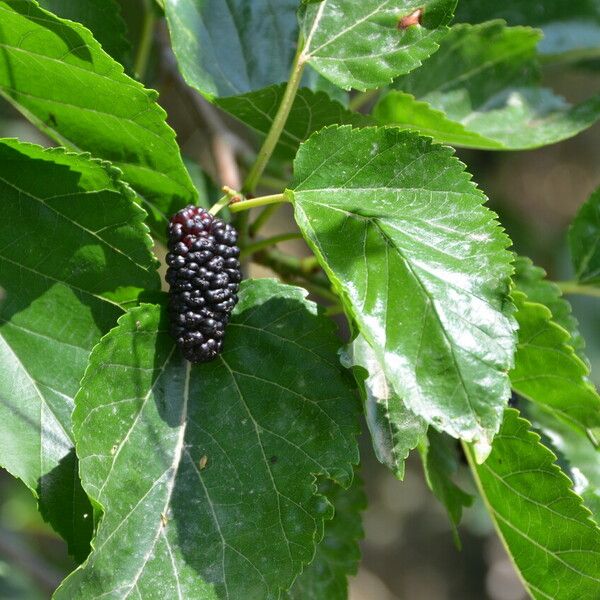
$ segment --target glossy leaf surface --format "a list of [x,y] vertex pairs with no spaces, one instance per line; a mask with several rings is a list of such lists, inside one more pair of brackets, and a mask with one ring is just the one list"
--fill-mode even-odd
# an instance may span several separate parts
[[597,449],[593,447],[588,438],[557,419],[553,415],[534,407],[532,411],[529,407],[527,415],[531,415],[533,424],[537,430],[542,432],[551,442],[553,447],[567,463],[567,472],[573,483],[575,492],[582,497],[586,506],[590,509],[597,524],[600,524],[600,454]]
[[323,0],[323,2],[306,5],[302,10],[300,19],[305,43],[302,60],[309,63],[316,71],[343,89],[353,88],[363,90],[384,86],[400,75],[419,67],[425,59],[437,50],[439,42],[446,34],[456,4],[456,0],[363,0],[359,2],[352,0]]
[[[282,0],[275,4],[267,0],[223,2],[219,0],[165,0],[166,12],[174,48],[181,70],[187,82],[209,98],[237,96],[284,82],[288,79],[298,41],[298,0]],[[446,32],[456,0],[401,0],[394,2],[387,0],[364,0],[358,3],[351,0],[323,0],[323,2],[306,4],[300,10],[300,25],[305,43],[302,60],[339,87],[364,89],[389,83],[394,77],[414,69],[438,47],[438,42]],[[405,28],[399,26],[401,20],[418,9],[423,11],[421,23]]]
[[293,198],[296,219],[305,237],[342,298],[348,312],[382,364],[389,381],[409,409],[439,429],[454,436],[478,442],[483,457],[501,421],[503,407],[510,394],[507,373],[512,363],[515,340],[510,302],[507,297],[511,257],[506,250],[507,242],[492,213],[482,206],[485,199],[448,148],[435,145],[411,133],[390,129],[353,129],[344,127],[326,129],[312,136],[299,150],[294,166]]
[[581,505],[581,498],[573,492],[571,481],[554,463],[556,456],[540,443],[539,436],[531,431],[527,421],[519,417],[517,411],[508,408],[501,430],[494,440],[492,453],[482,465],[475,465],[471,455],[471,463],[481,491],[493,519],[532,597],[538,599],[562,600],[585,597],[596,598],[600,592],[600,530],[591,519],[589,511]]
[[383,368],[376,355],[362,336],[358,336],[343,353],[342,360],[346,367],[356,367],[356,377],[363,397],[365,418],[370,433],[374,451],[379,461],[390,469],[398,479],[403,480],[405,471],[405,461],[411,451],[426,437],[427,429],[426,421],[409,410],[388,381]]
[[440,50],[418,72],[399,79],[394,84],[398,91],[393,91],[383,97],[375,108],[374,115],[380,122],[418,131],[441,142],[461,146],[494,150],[515,150],[533,148],[550,144],[572,137],[595,123],[600,117],[600,97],[596,96],[575,107],[540,85],[536,54],[536,46],[540,38],[539,32],[529,28],[506,28],[501,21],[476,26],[462,25],[453,27],[450,34],[442,40]]

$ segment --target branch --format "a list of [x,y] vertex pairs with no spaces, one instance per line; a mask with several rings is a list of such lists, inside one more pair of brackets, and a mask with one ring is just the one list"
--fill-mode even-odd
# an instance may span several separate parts
[[274,249],[261,251],[252,256],[252,261],[256,263],[267,267],[281,276],[283,280],[302,281],[306,288],[327,299],[337,303],[339,300],[337,295],[332,291],[330,282],[323,273],[318,273],[306,272],[301,261],[303,260],[291,255],[286,254]]
[[243,186],[242,191],[246,194],[252,193],[258,184],[277,144],[287,121],[290,112],[301,81],[305,65],[305,63],[302,59],[303,42],[300,36],[298,43],[298,47],[294,59],[289,79],[281,102],[270,129],[258,154],[256,161],[248,174]]
[[169,45],[165,39],[167,35],[164,28],[161,32],[163,44],[162,58],[163,70],[176,85],[183,99],[187,104],[193,114],[201,121],[208,133],[210,138],[211,153],[215,169],[215,178],[221,186],[227,186],[234,189],[240,189],[242,185],[242,180],[236,157],[240,154],[249,154],[253,152],[251,147],[228,129],[216,108],[185,82],[178,68],[176,59]]
[[591,285],[581,284],[575,281],[566,281],[562,282],[555,282],[563,294],[574,295],[580,295],[600,298],[600,288]]

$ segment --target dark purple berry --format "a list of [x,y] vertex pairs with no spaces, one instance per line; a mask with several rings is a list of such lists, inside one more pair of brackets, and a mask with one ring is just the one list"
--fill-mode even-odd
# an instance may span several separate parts
[[237,234],[234,228],[201,208],[190,205],[177,213],[171,218],[168,229],[167,280],[170,286],[169,303],[169,313],[171,324],[171,332],[186,359],[194,363],[204,362],[214,359],[222,349],[225,326],[237,301],[237,292],[242,278],[238,259],[240,251],[237,245]]

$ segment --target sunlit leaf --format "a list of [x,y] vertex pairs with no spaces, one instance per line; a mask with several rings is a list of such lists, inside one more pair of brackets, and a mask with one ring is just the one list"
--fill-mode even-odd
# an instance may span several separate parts
[[405,471],[405,461],[411,451],[426,437],[427,429],[426,421],[409,410],[387,380],[384,370],[375,353],[362,336],[358,336],[345,351],[342,357],[343,363],[348,367],[357,367],[356,374],[364,401],[364,410],[366,422],[370,433],[374,451],[379,461],[390,469],[398,479],[403,480]]
[[482,465],[475,465],[470,448],[467,452],[482,495],[498,530],[532,597],[538,599],[565,600],[575,598],[596,598],[600,590],[600,531],[590,517],[589,511],[582,506],[580,497],[573,491],[571,481],[554,463],[556,456],[540,443],[539,436],[531,431],[528,422],[520,418],[515,410],[507,408],[502,428],[494,440],[492,453]]
[[591,511],[597,524],[600,524],[600,452],[590,444],[590,440],[584,435],[574,430],[559,420],[553,415],[535,407],[528,407],[527,412],[530,417],[535,428],[540,431],[551,440],[553,447],[567,463],[567,472],[573,483],[575,492],[583,498],[585,504]]
[[512,387],[520,395],[540,405],[571,425],[584,431],[600,427],[600,396],[586,378],[589,372],[584,362],[578,358],[570,344],[570,334],[554,322],[550,310],[541,304],[529,302],[524,294],[516,291],[513,296],[517,307],[516,318],[519,324],[519,339],[515,361],[515,366],[510,375]]
[[45,133],[62,145],[72,149],[89,151],[93,156],[109,160],[123,171],[124,178],[140,195],[149,212],[150,222],[157,237],[164,237],[166,217],[195,199],[196,193],[182,162],[173,131],[165,122],[165,111],[156,103],[157,93],[124,75],[122,66],[107,55],[85,27],[57,17],[41,9],[31,0],[0,0],[0,93]]
[[483,206],[485,199],[448,147],[438,146],[409,132],[388,129],[332,127],[315,134],[300,149],[294,165],[293,199],[297,223],[341,297],[347,310],[384,369],[390,383],[411,411],[448,434],[479,443],[480,457],[484,456],[501,421],[503,408],[510,394],[507,372],[512,365],[515,337],[508,292],[511,256],[506,249],[508,241],[489,210]]
[[142,223],[146,213],[133,202],[133,194],[119,181],[116,169],[87,157],[4,139],[0,145],[0,193],[4,215],[0,222],[0,286],[5,292],[0,311],[0,464],[26,484],[40,499],[42,512],[72,545],[71,551],[81,558],[89,539],[77,540],[91,533],[91,514],[80,489],[71,433],[71,414],[76,394],[92,348],[116,322],[124,304],[134,301],[142,290],[160,289],[147,229]]
[[536,45],[541,37],[538,31],[525,27],[508,28],[500,21],[477,26],[463,25],[455,26],[441,42],[440,50],[418,71],[397,80],[394,85],[398,89],[383,96],[373,113],[380,122],[418,131],[439,141],[459,146],[496,150],[513,150],[539,147],[569,138],[588,128],[600,118],[600,97],[596,96],[581,104],[574,106],[548,89],[541,87],[536,58]]
[[447,25],[452,17],[457,0],[361,0],[323,0],[323,2],[307,5],[302,9],[300,19],[305,43],[302,60],[341,88],[364,90],[389,84],[395,77],[417,68],[429,56],[437,50],[439,41],[447,34]]
[[330,478],[347,487],[353,479],[352,464],[357,463],[357,405],[347,374],[343,373],[336,356],[336,341],[331,321],[318,315],[316,305],[305,300],[305,291],[263,279],[244,282],[240,300],[228,329],[224,351],[214,362],[194,366],[182,359],[167,331],[166,312],[149,304],[128,313],[93,352],[73,418],[83,486],[104,512],[88,561],[62,584],[56,598],[87,599],[100,596],[205,599],[224,598],[277,599],[311,560],[323,533],[324,520],[332,517],[331,505],[316,490],[315,476]]

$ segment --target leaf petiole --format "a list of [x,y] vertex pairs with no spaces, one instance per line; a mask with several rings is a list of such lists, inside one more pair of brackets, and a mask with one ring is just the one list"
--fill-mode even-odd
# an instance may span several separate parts
[[[283,194],[276,194],[274,195],[268,195],[246,200],[230,203],[229,208],[232,213],[236,213],[248,210],[252,208],[260,207],[289,201],[287,197]],[[222,202],[222,198],[219,202]]]

